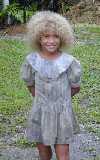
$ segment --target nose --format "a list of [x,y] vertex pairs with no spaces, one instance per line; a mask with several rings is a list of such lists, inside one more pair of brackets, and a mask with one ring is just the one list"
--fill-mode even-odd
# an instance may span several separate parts
[[54,43],[54,38],[53,37],[49,37],[49,39],[48,39],[50,43]]

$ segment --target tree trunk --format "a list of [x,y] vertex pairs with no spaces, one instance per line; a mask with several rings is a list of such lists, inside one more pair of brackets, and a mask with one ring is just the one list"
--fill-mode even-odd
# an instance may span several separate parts
[[23,23],[26,23],[26,10],[24,6],[23,11]]
[[[8,14],[5,21],[7,22],[4,22],[8,25],[12,24],[11,23],[11,18],[9,14]],[[3,8],[6,9],[6,8],[9,4],[9,0],[3,0]]]
[[9,0],[3,0],[3,7],[6,8],[9,4]]

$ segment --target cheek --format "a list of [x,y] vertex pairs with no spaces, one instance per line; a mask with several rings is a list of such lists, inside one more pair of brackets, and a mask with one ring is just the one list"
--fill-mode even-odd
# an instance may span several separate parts
[[40,42],[41,45],[43,45],[48,41],[45,39],[41,39]]
[[47,42],[43,39],[40,39],[40,45],[41,47],[45,45],[44,44]]

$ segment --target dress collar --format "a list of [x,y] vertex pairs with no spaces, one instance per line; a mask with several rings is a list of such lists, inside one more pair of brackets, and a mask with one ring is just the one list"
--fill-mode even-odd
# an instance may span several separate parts
[[28,62],[36,72],[37,70],[41,76],[49,78],[54,78],[54,79],[58,77],[60,73],[61,74],[63,72],[67,71],[67,70],[71,64],[73,60],[74,57],[66,53],[62,53],[60,56],[55,59],[51,60],[50,58],[50,60],[42,57],[37,53],[32,53],[28,55],[27,58]]

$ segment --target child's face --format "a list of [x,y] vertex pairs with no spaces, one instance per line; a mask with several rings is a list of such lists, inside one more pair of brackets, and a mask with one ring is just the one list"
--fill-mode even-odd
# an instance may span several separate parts
[[51,31],[44,33],[40,36],[40,44],[42,52],[53,53],[57,52],[59,50],[60,44],[60,40],[59,36],[55,33]]

